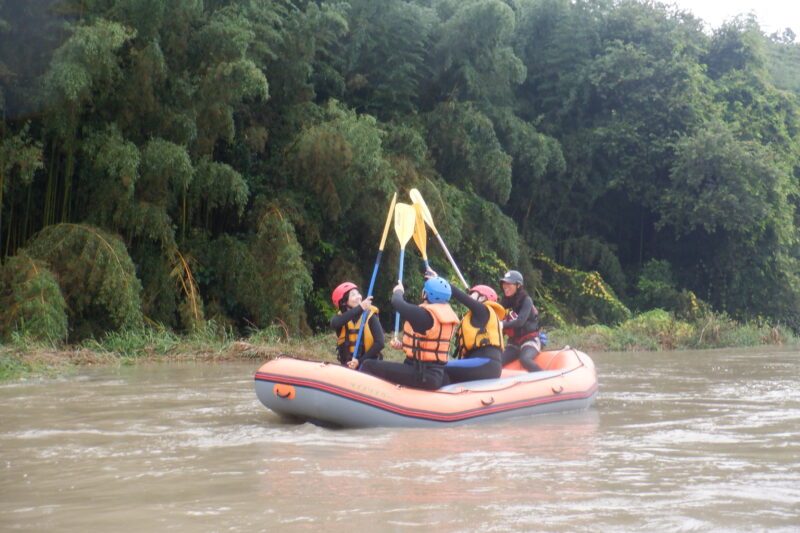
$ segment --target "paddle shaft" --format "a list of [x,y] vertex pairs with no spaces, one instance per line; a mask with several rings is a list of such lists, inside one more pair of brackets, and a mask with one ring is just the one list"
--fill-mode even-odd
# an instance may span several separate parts
[[[359,330],[353,354],[353,359],[358,359],[358,355],[363,335],[363,332],[367,322],[366,318],[368,315],[368,309],[361,312]],[[375,282],[382,256],[384,250],[379,250],[377,254],[376,261],[374,265],[372,276],[369,287],[367,297],[371,296],[373,291]]]
[[[387,236],[390,227],[396,199],[398,193],[395,193],[391,202],[381,240],[377,254],[370,283],[368,288],[367,297],[372,295]],[[366,325],[367,310],[361,312],[359,330],[353,354],[353,359],[358,359],[358,355],[364,329]]]
[[[404,257],[405,249],[401,247],[400,254],[400,260],[399,269],[398,280],[401,284],[403,277],[403,273]],[[396,313],[394,332],[394,338],[396,341],[398,333],[400,321],[400,315],[398,310]]]
[[466,290],[468,290],[469,286],[463,276],[450,253],[441,237],[438,232],[435,232],[436,237],[446,256],[449,261],[453,267],[459,279],[463,285]]

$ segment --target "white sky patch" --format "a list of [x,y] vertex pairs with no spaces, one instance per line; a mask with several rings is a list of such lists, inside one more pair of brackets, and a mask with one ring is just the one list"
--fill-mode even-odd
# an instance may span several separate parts
[[769,35],[775,32],[782,33],[785,28],[789,28],[797,35],[796,42],[800,40],[800,1],[794,0],[659,0],[668,5],[673,4],[684,10],[692,12],[696,16],[706,22],[708,29],[717,29],[725,22],[739,15],[754,14],[764,32]]

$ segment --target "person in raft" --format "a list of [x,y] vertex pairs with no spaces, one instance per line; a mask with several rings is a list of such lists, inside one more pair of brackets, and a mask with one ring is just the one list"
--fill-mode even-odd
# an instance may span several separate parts
[[451,293],[451,286],[447,281],[434,275],[425,281],[422,296],[422,303],[418,305],[406,302],[403,297],[404,289],[400,281],[393,290],[392,305],[404,320],[402,342],[396,339],[392,340],[391,346],[396,349],[402,349],[405,353],[406,357],[403,363],[372,360],[365,360],[361,368],[362,372],[405,386],[428,390],[435,390],[446,384],[445,367],[448,357],[452,334],[459,321],[457,316],[449,304]]
[[[340,311],[330,319],[330,327],[338,333],[337,346],[338,359],[342,365],[355,369],[362,363],[368,359],[377,360],[382,359],[382,350],[384,346],[384,333],[378,317],[379,309],[372,305],[372,296],[363,299],[355,284],[349,281],[341,284],[335,288],[332,294],[332,302]],[[364,329],[357,359],[352,359],[362,319],[367,321]]]
[[447,363],[446,372],[450,382],[454,383],[474,380],[498,378],[502,371],[502,357],[504,345],[501,321],[505,316],[505,310],[497,301],[497,294],[491,287],[484,285],[475,285],[466,294],[456,287],[452,287],[453,297],[469,309],[461,321],[458,331],[455,358]]
[[509,336],[502,358],[503,367],[518,358],[525,369],[531,372],[541,370],[540,366],[534,361],[541,349],[541,344],[539,336],[539,318],[538,311],[534,305],[532,300],[523,287],[523,277],[521,273],[510,269],[500,281],[504,295],[500,303],[506,310],[506,316],[502,322],[503,331]]

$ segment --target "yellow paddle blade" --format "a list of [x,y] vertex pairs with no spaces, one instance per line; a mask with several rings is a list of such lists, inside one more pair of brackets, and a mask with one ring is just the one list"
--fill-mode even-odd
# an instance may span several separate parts
[[439,234],[434,224],[432,216],[421,194],[416,188],[410,190],[409,194],[412,201],[414,205],[420,206],[420,209],[423,220],[425,221],[434,233],[435,234]]
[[391,201],[386,220],[382,236],[379,247],[379,250],[383,251],[385,244],[390,226],[395,205],[397,196],[397,193],[395,192]]
[[421,208],[419,204],[414,204],[415,214],[415,226],[413,236],[415,242],[422,256],[423,260],[427,262],[427,254],[426,250],[427,244],[427,233],[425,223],[421,212]]
[[404,203],[397,203],[395,206],[395,230],[402,250],[411,238],[414,232],[416,217],[416,211],[412,206]]

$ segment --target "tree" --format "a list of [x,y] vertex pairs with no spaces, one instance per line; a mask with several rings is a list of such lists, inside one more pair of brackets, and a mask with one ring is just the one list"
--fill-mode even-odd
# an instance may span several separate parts
[[786,195],[790,190],[787,170],[781,167],[779,160],[768,148],[756,142],[737,140],[726,126],[718,121],[694,135],[684,137],[677,142],[675,158],[670,174],[670,184],[662,196],[660,225],[671,225],[679,233],[701,228],[707,233],[724,230],[741,239],[751,235],[762,233],[768,225],[776,221],[791,225],[791,208]]
[[[698,251],[691,262],[700,261],[703,268],[693,282],[695,286],[709,288],[707,299],[734,314],[758,312],[773,317],[775,301],[785,301],[787,293],[797,296],[797,240],[795,222],[797,185],[778,154],[757,142],[738,140],[726,126],[716,123],[694,136],[683,138],[676,146],[676,160],[670,175],[671,185],[664,193],[660,224],[672,226],[678,233],[694,233],[693,243]],[[793,308],[794,304],[783,304],[786,310]],[[789,316],[796,315],[796,311],[787,311]]]
[[332,56],[335,62],[333,66],[343,77],[344,89],[341,94],[330,95],[345,101],[357,111],[370,114],[384,120],[414,112],[421,104],[424,84],[430,76],[430,53],[435,29],[439,23],[436,13],[430,8],[402,0],[355,0],[350,3],[348,33],[337,41]]
[[486,199],[503,204],[508,200],[511,189],[511,176],[512,158],[504,152],[498,140],[492,121],[473,106],[469,104],[448,103],[439,105],[427,116],[428,130],[428,144],[435,160],[437,170],[450,182],[458,186],[471,189]]
[[[324,328],[332,311],[327,294],[344,279],[368,280],[390,196],[416,187],[423,192],[443,237],[469,279],[494,279],[498,271],[511,264],[537,283],[549,311],[562,318],[613,322],[627,313],[616,295],[636,297],[635,279],[652,258],[674,265],[674,290],[683,295],[688,288],[730,315],[797,322],[800,106],[791,81],[792,36],[766,37],[752,20],[737,19],[708,36],[698,20],[672,6],[634,0],[384,0],[259,2],[247,0],[152,0],[76,1],[0,2],[0,254],[17,255],[27,244],[65,242],[63,255],[81,263],[80,249],[95,254],[92,232],[123,245],[141,285],[139,306],[148,319],[172,328],[192,329],[208,318],[241,329],[283,322],[290,332]],[[84,303],[77,337],[123,326],[95,321],[101,313]],[[33,255],[59,280],[77,284],[77,274],[53,258]],[[389,274],[377,280],[376,302],[385,306],[393,281]],[[430,260],[446,276],[448,264],[433,246]],[[385,262],[397,264],[398,246],[387,246]],[[410,270],[409,290],[420,287],[422,277]],[[66,302],[82,298],[61,286]],[[97,305],[112,305],[98,289]]]
[[515,13],[508,4],[498,0],[472,0],[464,1],[442,0],[436,3],[436,8],[442,20],[440,38],[435,45],[436,83],[439,98],[462,101],[475,101],[480,103],[509,104],[515,87],[524,81],[526,73],[525,66],[516,54],[512,46],[512,38],[516,21]]
[[70,340],[79,340],[91,335],[98,336],[107,331],[141,327],[142,321],[140,306],[141,285],[135,274],[135,267],[122,241],[118,238],[98,228],[87,225],[60,224],[46,227],[24,249],[31,258],[42,261],[56,277],[68,307],[70,316]]
[[54,275],[46,266],[44,262],[36,260],[23,252],[8,260],[4,266],[0,268],[0,330],[0,339],[9,340],[14,332],[38,340],[54,343],[66,340],[68,328],[66,303]]
[[[11,235],[14,221],[15,194],[22,194],[24,188],[30,188],[37,170],[43,168],[41,143],[30,136],[28,131],[30,127],[26,124],[18,134],[5,138],[0,138],[0,260],[10,252],[11,242],[4,242],[4,222],[7,227],[7,235]],[[6,210],[8,204],[9,219],[4,220],[3,214]]]

